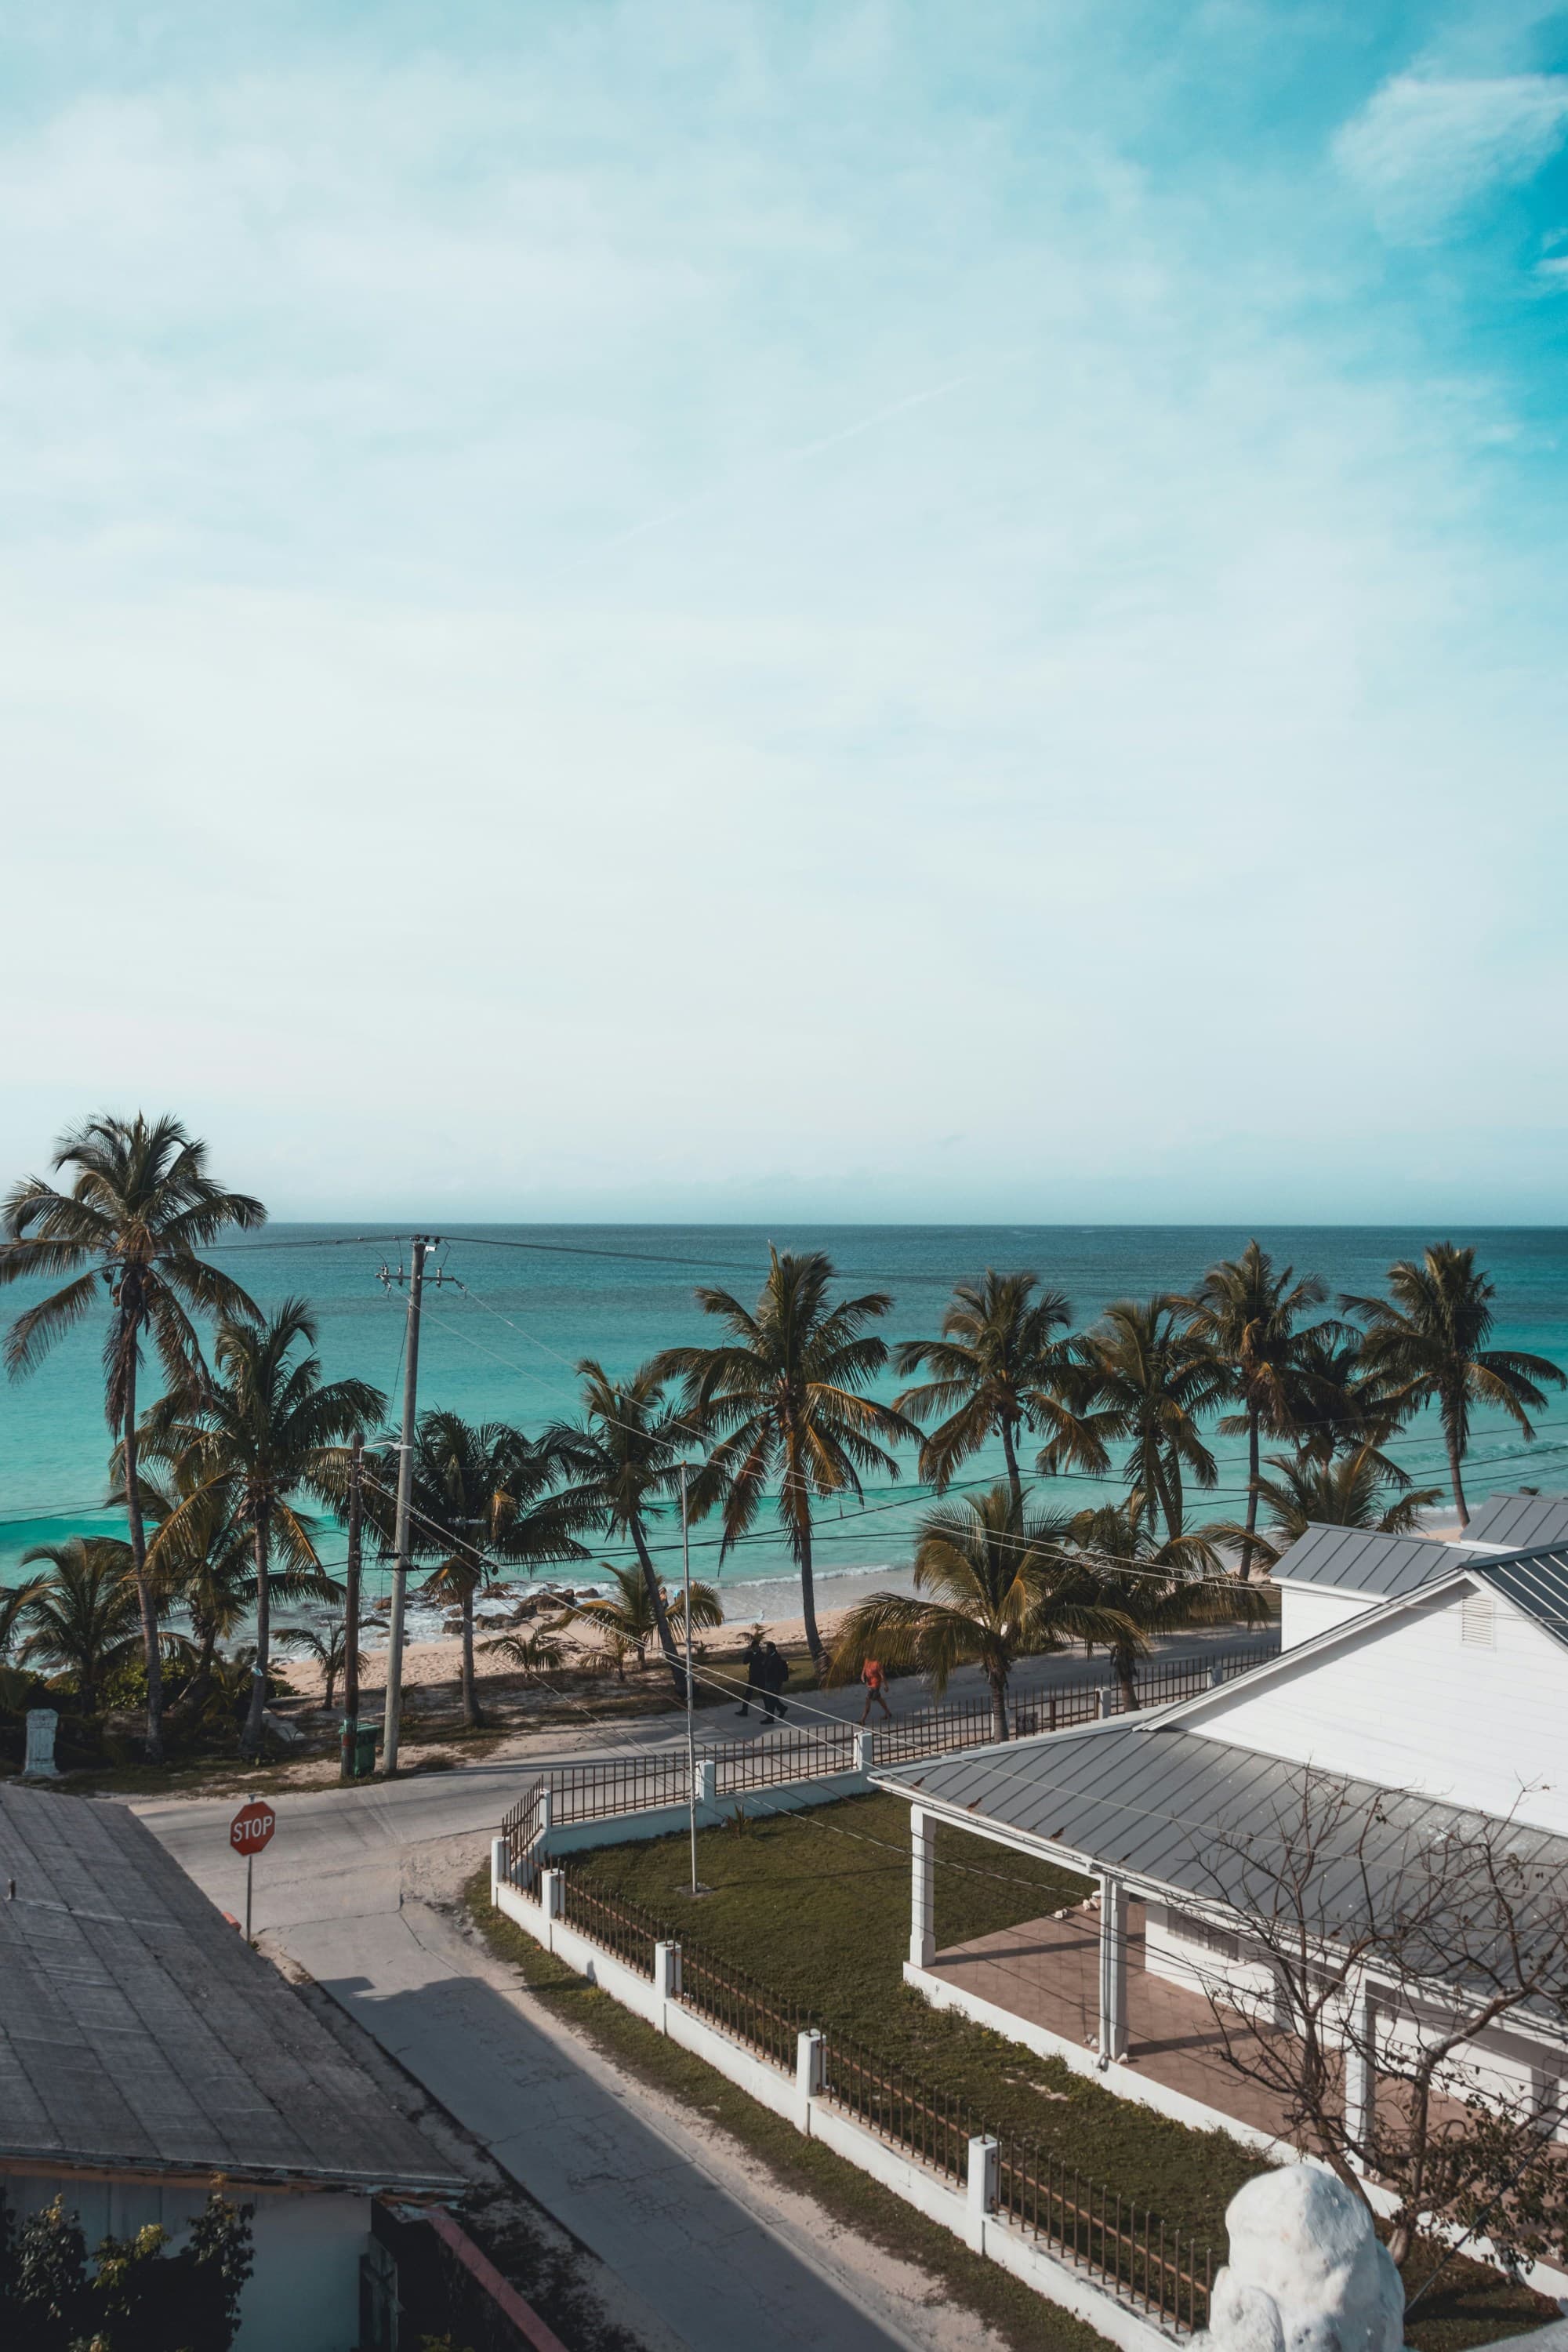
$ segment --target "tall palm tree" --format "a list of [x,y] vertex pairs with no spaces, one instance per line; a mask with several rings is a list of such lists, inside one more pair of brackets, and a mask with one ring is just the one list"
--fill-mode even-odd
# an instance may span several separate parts
[[206,1172],[206,1149],[169,1115],[150,1121],[140,1113],[132,1120],[99,1116],[61,1138],[53,1154],[53,1170],[72,1171],[68,1191],[34,1176],[15,1186],[0,1213],[0,1286],[29,1277],[72,1276],[63,1286],[17,1317],[5,1338],[5,1358],[13,1379],[34,1370],[56,1341],[87,1316],[101,1292],[107,1292],[110,1309],[103,1350],[106,1420],[123,1447],[123,1477],[147,1681],[146,1755],[155,1764],[163,1758],[161,1651],[155,1591],[146,1573],[145,1529],[139,1488],[137,1379],[150,1338],[170,1387],[197,1384],[206,1376],[192,1310],[219,1313],[233,1321],[258,1312],[242,1287],[196,1255],[226,1231],[258,1227],[267,1214],[259,1200],[224,1190]]
[[256,1573],[256,1648],[249,1709],[240,1742],[244,1754],[254,1759],[260,1752],[269,1658],[273,1547],[277,1545],[290,1570],[321,1570],[310,1522],[295,1503],[300,1488],[327,1494],[335,1451],[355,1428],[374,1423],[384,1407],[383,1393],[355,1378],[323,1383],[316,1346],[317,1326],[304,1301],[290,1298],[263,1325],[223,1319],[213,1349],[216,1377],[203,1389],[170,1393],[149,1415],[150,1444],[163,1456],[188,1465],[192,1488],[163,1524],[171,1543],[180,1540],[184,1526],[214,1499],[250,1533]]
[[847,1613],[826,1681],[831,1686],[851,1681],[870,1655],[891,1666],[924,1673],[939,1697],[956,1665],[978,1663],[990,1688],[994,1738],[1008,1739],[1007,1689],[1012,1669],[1019,1655],[1054,1649],[1070,1638],[1110,1643],[1132,1630],[1120,1611],[1101,1601],[1090,1570],[1064,1552],[1058,1521],[1026,1515],[1014,1501],[1006,1483],[934,1509],[922,1519],[916,1538],[913,1595],[876,1593]]
[[879,1292],[831,1304],[827,1294],[835,1271],[824,1253],[781,1254],[770,1247],[769,1271],[754,1313],[724,1290],[699,1288],[702,1309],[727,1327],[729,1340],[717,1346],[673,1348],[656,1360],[661,1375],[684,1380],[686,1409],[702,1429],[721,1433],[691,1491],[695,1509],[721,1504],[723,1554],[752,1526],[771,1480],[777,1479],[779,1509],[800,1571],[806,1641],[819,1667],[827,1656],[815,1617],[812,1500],[862,1494],[860,1472],[879,1468],[896,1480],[899,1467],[887,1444],[919,1436],[904,1413],[859,1392],[888,1363],[888,1345],[866,1328],[890,1310],[891,1297]]
[[1215,1527],[1162,1538],[1148,1525],[1136,1495],[1121,1505],[1095,1507],[1073,1516],[1067,1531],[1102,1604],[1123,1618],[1123,1629],[1107,1643],[1127,1708],[1137,1709],[1136,1664],[1155,1638],[1193,1628],[1227,1622],[1263,1623],[1272,1615],[1264,1591],[1226,1575],[1215,1545],[1232,1531]]
[[[1258,1536],[1258,1547],[1266,1565],[1275,1565],[1286,1548],[1315,1523],[1389,1534],[1419,1533],[1421,1514],[1441,1497],[1439,1486],[1414,1487],[1406,1475],[1370,1444],[1324,1462],[1306,1452],[1267,1457],[1271,1475],[1262,1478],[1259,1487],[1270,1534]],[[1237,1530],[1213,1530],[1233,1538]]]
[[58,1544],[35,1547],[24,1554],[24,1565],[47,1561],[47,1571],[34,1581],[17,1614],[24,1637],[17,1653],[20,1663],[74,1677],[83,1713],[94,1713],[104,1675],[135,1654],[138,1644],[138,1599],[131,1545],[118,1538],[77,1536]]
[[1250,1577],[1259,1496],[1261,1433],[1279,1438],[1293,1435],[1303,1410],[1312,1409],[1303,1383],[1300,1323],[1302,1313],[1325,1302],[1328,1287],[1317,1275],[1296,1279],[1291,1265],[1277,1270],[1269,1255],[1254,1237],[1237,1258],[1213,1264],[1189,1301],[1188,1331],[1224,1369],[1229,1393],[1242,1409],[1218,1424],[1226,1434],[1247,1434],[1248,1449],[1248,1486],[1239,1572],[1244,1582]]
[[[1370,1375],[1363,1356],[1363,1334],[1355,1326],[1338,1320],[1322,1320],[1306,1328],[1298,1336],[1296,1361],[1305,1401],[1291,1439],[1297,1451],[1325,1465],[1341,1454],[1382,1448],[1397,1425],[1397,1415],[1389,1409],[1384,1397],[1385,1379]],[[1400,1475],[1392,1461],[1378,1454],[1384,1474],[1398,1484]]]
[[[474,1669],[474,1612],[476,1598],[491,1578],[493,1564],[535,1565],[586,1557],[567,1530],[560,1502],[548,1493],[562,1465],[549,1444],[532,1444],[518,1430],[502,1423],[469,1423],[453,1412],[434,1409],[422,1415],[416,1426],[410,1493],[410,1548],[415,1557],[433,1562],[424,1588],[427,1597],[457,1606],[461,1613],[461,1685],[464,1721],[472,1729],[481,1727]],[[390,1528],[394,1497],[374,1483],[368,1515],[374,1527]]]
[[647,1520],[663,1507],[679,1483],[680,1447],[689,1431],[665,1402],[666,1377],[657,1361],[647,1361],[625,1380],[614,1381],[597,1360],[588,1357],[575,1366],[583,1384],[583,1418],[579,1424],[556,1423],[542,1439],[568,1482],[557,1498],[563,1526],[593,1527],[631,1541],[644,1586],[646,1606],[678,1696],[685,1696],[684,1674],[648,1543]]
[[1142,1302],[1122,1299],[1109,1306],[1094,1327],[1072,1343],[1072,1368],[1058,1389],[1062,1425],[1039,1455],[1037,1466],[1046,1475],[1068,1465],[1099,1472],[1109,1466],[1110,1445],[1126,1444],[1122,1477],[1145,1516],[1162,1518],[1167,1537],[1183,1533],[1186,1479],[1204,1490],[1216,1485],[1217,1465],[1202,1435],[1203,1417],[1224,1394],[1226,1374],[1206,1346],[1186,1328],[1184,1298],[1162,1293]]
[[1475,1265],[1475,1250],[1444,1242],[1427,1247],[1419,1265],[1401,1260],[1389,1268],[1390,1299],[1347,1296],[1341,1304],[1366,1322],[1363,1358],[1368,1374],[1386,1381],[1386,1404],[1402,1419],[1427,1405],[1436,1405],[1447,1451],[1453,1494],[1461,1530],[1469,1523],[1460,1468],[1468,1445],[1470,1411],[1474,1406],[1492,1406],[1506,1413],[1529,1442],[1535,1436],[1526,1411],[1544,1409],[1543,1385],[1568,1387],[1568,1376],[1552,1360],[1525,1351],[1486,1348],[1494,1322],[1495,1285]]
[[1021,1511],[1024,1495],[1016,1448],[1022,1429],[1057,1431],[1061,1412],[1053,1390],[1068,1360],[1061,1334],[1070,1328],[1073,1309],[1060,1290],[1040,1290],[1037,1276],[1026,1272],[1000,1275],[989,1267],[980,1284],[958,1283],[942,1320],[940,1338],[901,1342],[896,1349],[897,1370],[904,1377],[924,1370],[932,1377],[896,1397],[895,1409],[920,1422],[939,1412],[946,1417],[921,1442],[919,1475],[942,1494],[958,1470],[994,1433],[1001,1441],[1012,1499]]

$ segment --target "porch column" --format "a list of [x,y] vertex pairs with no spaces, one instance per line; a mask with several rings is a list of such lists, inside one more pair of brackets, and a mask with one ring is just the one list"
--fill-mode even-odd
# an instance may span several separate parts
[[1128,1901],[1124,1881],[1109,1874],[1100,1878],[1100,1992],[1099,2053],[1100,2069],[1125,2057],[1127,2051],[1127,1958]]
[[[1375,2122],[1376,2076],[1374,2052],[1375,2015],[1372,1991],[1363,1982],[1356,1988],[1348,2009],[1343,2053],[1345,2116],[1348,2135],[1365,2146]],[[1354,2168],[1364,2171],[1366,2166],[1352,2157]]]
[[910,1965],[923,1969],[931,1967],[935,1956],[934,1915],[934,1850],[936,1827],[934,1820],[920,1807],[910,1809],[911,1853],[911,1922],[910,1955]]

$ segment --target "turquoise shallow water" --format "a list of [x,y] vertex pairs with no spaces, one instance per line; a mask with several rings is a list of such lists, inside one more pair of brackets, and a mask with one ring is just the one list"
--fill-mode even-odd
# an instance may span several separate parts
[[[764,1272],[768,1234],[735,1226],[463,1226],[438,1255],[447,1281],[429,1290],[421,1351],[420,1402],[515,1421],[531,1430],[574,1410],[574,1363],[590,1354],[622,1373],[661,1347],[712,1332],[693,1295],[699,1282],[731,1289],[750,1304]],[[886,1289],[896,1302],[883,1327],[889,1339],[934,1332],[950,1285],[992,1266],[1031,1268],[1067,1292],[1082,1323],[1115,1297],[1190,1287],[1215,1259],[1234,1254],[1249,1236],[1239,1227],[856,1227],[775,1229],[779,1247],[826,1249],[852,1290]],[[102,1420],[99,1328],[84,1325],[26,1381],[0,1389],[0,1581],[13,1576],[28,1545],[114,1524],[100,1508],[109,1442]],[[222,1250],[221,1260],[264,1305],[298,1293],[313,1301],[328,1376],[356,1373],[395,1393],[399,1382],[405,1295],[377,1279],[382,1263],[399,1264],[400,1238],[383,1226],[277,1225]],[[1568,1230],[1518,1228],[1453,1233],[1335,1227],[1259,1231],[1277,1260],[1321,1274],[1335,1291],[1378,1291],[1389,1263],[1439,1237],[1475,1243],[1497,1286],[1498,1343],[1526,1347],[1568,1367]],[[910,1531],[923,1502],[909,1459],[901,1484],[868,1488],[865,1510],[824,1511],[816,1549],[823,1577],[894,1566],[908,1556]],[[1516,1433],[1497,1417],[1479,1422],[1468,1486],[1474,1502],[1497,1486],[1568,1486],[1568,1394],[1549,1403],[1538,1445],[1523,1454]],[[787,1578],[788,1555],[766,1527],[723,1565],[725,1588]],[[1401,1456],[1420,1483],[1442,1483],[1445,1470],[1434,1431],[1418,1427],[1400,1440]],[[1221,1475],[1212,1510],[1228,1517],[1240,1506],[1242,1468],[1237,1442],[1215,1439]],[[717,1573],[716,1537],[698,1528],[693,1566],[704,1576]],[[1091,1499],[1094,1481],[1056,1481],[1052,1501]],[[21,1287],[0,1297],[5,1318],[29,1302]],[[971,1475],[998,1472],[999,1457],[980,1457]],[[747,1593],[728,1594],[731,1614],[748,1611]],[[667,1525],[658,1540],[678,1556],[678,1536]]]

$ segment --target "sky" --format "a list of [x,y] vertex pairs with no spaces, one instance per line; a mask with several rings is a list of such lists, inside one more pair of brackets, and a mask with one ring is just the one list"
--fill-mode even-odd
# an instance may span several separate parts
[[288,1216],[1566,1222],[1564,846],[1568,16],[1525,5],[942,0],[689,1],[83,5],[10,13],[0,40],[0,762],[6,810],[0,885],[0,1178],[41,1167],[58,1130],[92,1110],[173,1109],[210,1140],[216,1171]]

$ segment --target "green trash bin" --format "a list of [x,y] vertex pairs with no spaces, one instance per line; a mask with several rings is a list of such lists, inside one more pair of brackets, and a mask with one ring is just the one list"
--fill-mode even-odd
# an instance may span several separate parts
[[348,1765],[349,1778],[356,1780],[374,1777],[376,1766],[377,1731],[374,1722],[352,1722],[345,1718],[341,1727],[341,1745],[342,1756]]

